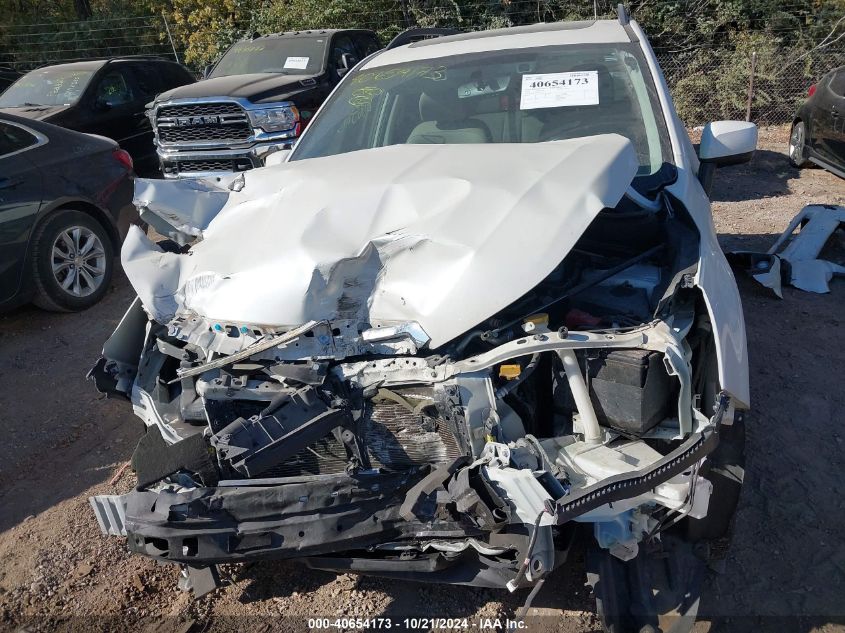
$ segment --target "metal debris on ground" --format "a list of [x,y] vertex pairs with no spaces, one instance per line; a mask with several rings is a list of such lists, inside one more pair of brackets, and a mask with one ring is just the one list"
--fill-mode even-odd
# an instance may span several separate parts
[[[829,293],[829,282],[834,275],[845,275],[845,265],[819,258],[819,254],[845,221],[845,207],[833,205],[807,205],[793,219],[768,251],[764,253],[749,251],[734,251],[727,254],[728,260],[735,266],[744,268],[749,274],[764,286],[773,290],[778,297],[782,298],[782,283],[787,283],[798,289],[818,293]],[[800,227],[798,234],[793,233]]]

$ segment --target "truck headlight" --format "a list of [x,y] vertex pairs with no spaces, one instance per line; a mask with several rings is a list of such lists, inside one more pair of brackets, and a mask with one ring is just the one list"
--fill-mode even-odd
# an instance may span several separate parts
[[299,121],[299,113],[296,107],[291,104],[282,106],[249,111],[249,117],[254,127],[259,127],[266,132],[278,132],[293,129]]

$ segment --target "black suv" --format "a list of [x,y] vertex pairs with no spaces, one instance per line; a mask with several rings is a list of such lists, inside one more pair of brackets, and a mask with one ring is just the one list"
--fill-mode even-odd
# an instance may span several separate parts
[[155,130],[158,153],[165,177],[187,176],[204,176],[217,172],[241,171],[260,166],[267,155],[288,145],[294,140],[340,79],[359,61],[380,49],[381,45],[375,33],[368,30],[331,30],[327,29],[266,35],[234,43],[216,64],[206,69],[205,80],[162,93],[149,113]]
[[184,66],[165,59],[152,57],[129,57],[104,60],[83,61],[44,67],[29,72],[12,84],[0,97],[0,112],[52,123],[69,129],[108,137],[116,141],[132,156],[139,171],[157,167],[152,131],[144,109],[160,92],[194,82],[195,78]]

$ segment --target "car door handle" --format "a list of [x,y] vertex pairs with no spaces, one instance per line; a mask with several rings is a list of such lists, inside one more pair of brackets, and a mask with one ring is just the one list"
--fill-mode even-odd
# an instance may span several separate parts
[[13,188],[23,183],[25,181],[21,178],[0,178],[0,189],[8,189]]

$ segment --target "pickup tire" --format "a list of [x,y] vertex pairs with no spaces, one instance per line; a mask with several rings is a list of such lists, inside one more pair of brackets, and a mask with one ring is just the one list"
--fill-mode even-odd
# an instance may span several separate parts
[[85,310],[98,302],[107,293],[114,270],[114,250],[108,231],[97,220],[87,213],[71,209],[61,209],[49,216],[35,231],[32,243],[32,268],[36,294],[32,302],[37,306],[48,311],[69,312]]

